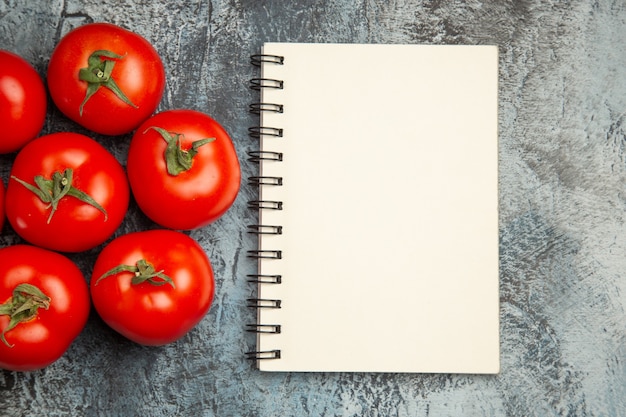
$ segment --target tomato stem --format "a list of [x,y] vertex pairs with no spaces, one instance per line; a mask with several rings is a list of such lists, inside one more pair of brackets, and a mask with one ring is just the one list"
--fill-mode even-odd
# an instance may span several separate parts
[[84,192],[76,188],[72,185],[73,179],[73,168],[68,168],[62,173],[55,171],[52,176],[52,179],[48,180],[40,175],[34,176],[34,181],[37,187],[14,176],[10,177],[25,187],[39,197],[42,202],[47,203],[51,211],[47,221],[49,223],[57,209],[59,201],[67,195],[78,199],[81,201],[94,207],[103,213],[106,221],[108,217],[106,210],[90,196]]
[[101,280],[110,276],[123,272],[130,272],[134,274],[130,284],[136,285],[147,282],[155,286],[161,286],[169,283],[175,289],[175,285],[172,279],[161,271],[156,271],[153,265],[144,259],[141,259],[137,261],[135,265],[119,265],[113,268],[98,278],[95,285],[99,284]]
[[30,320],[36,317],[39,309],[40,308],[48,309],[50,304],[51,299],[36,286],[27,283],[23,283],[16,286],[13,291],[11,299],[0,305],[0,315],[8,315],[10,319],[9,323],[0,335],[0,338],[6,346],[13,347],[5,338],[5,334],[19,324]]
[[182,134],[168,131],[160,127],[151,126],[147,128],[144,133],[151,129],[157,131],[162,137],[166,141],[167,145],[164,155],[168,173],[173,176],[177,176],[181,173],[191,169],[193,163],[193,159],[197,154],[200,147],[217,139],[213,138],[205,138],[192,142],[191,147],[187,150],[182,150],[181,140]]
[[110,90],[121,100],[125,103],[135,108],[139,108],[125,94],[119,87],[112,76],[112,72],[117,60],[123,59],[125,57],[106,50],[97,50],[90,55],[88,59],[88,67],[79,69],[79,79],[83,81],[87,82],[87,88],[86,95],[79,108],[79,114],[82,116],[84,106],[91,97],[98,91],[100,87],[104,87]]

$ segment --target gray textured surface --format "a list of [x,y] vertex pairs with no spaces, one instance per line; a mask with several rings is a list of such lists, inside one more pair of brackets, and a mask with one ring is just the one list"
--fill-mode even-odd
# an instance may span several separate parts
[[[163,56],[169,81],[161,109],[188,107],[208,112],[225,126],[235,140],[246,177],[254,171],[244,154],[256,146],[247,136],[247,128],[255,122],[246,105],[256,97],[245,84],[256,72],[247,59],[264,41],[497,44],[500,49],[500,119],[501,340],[502,370],[499,376],[350,374],[266,374],[257,372],[242,356],[253,347],[253,336],[243,332],[244,324],[254,319],[244,302],[255,291],[244,279],[256,266],[243,255],[256,244],[243,230],[255,217],[244,205],[257,192],[245,184],[233,208],[215,224],[191,234],[202,243],[216,268],[218,288],[214,305],[205,320],[182,341],[162,348],[139,347],[114,334],[93,314],[85,330],[63,358],[45,370],[29,373],[0,372],[0,416],[70,415],[209,416],[626,416],[626,225],[623,220],[626,204],[626,139],[624,127],[626,107],[626,5],[623,0],[545,1],[541,0],[505,1],[291,1],[224,0],[220,1],[29,1],[5,0],[0,3],[0,47],[20,53],[43,74],[55,42],[71,28],[90,21],[109,21],[143,34]],[[52,110],[43,133],[79,129]],[[153,226],[133,207],[120,233]],[[99,138],[124,162],[129,138]],[[73,257],[88,274],[97,250]],[[6,183],[11,157],[0,155],[0,173]],[[7,226],[0,238],[2,246],[19,241]]]

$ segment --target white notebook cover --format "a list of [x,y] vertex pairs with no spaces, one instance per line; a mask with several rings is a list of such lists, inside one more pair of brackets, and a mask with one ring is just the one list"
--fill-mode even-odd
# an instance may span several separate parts
[[280,350],[280,358],[257,360],[258,368],[265,371],[341,371],[451,373],[498,373],[499,367],[498,149],[497,132],[498,88],[498,54],[496,46],[452,46],[265,43],[262,53],[284,57],[284,64],[262,63],[261,78],[283,80],[283,89],[261,88],[261,102],[283,104],[283,112],[261,112],[261,126],[282,128],[283,137],[261,135],[261,150],[283,153],[283,161],[261,161],[259,175],[282,177],[283,186],[261,185],[260,200],[283,201],[283,210],[259,210],[260,224],[283,226],[281,235],[260,234],[259,249],[281,251],[282,259],[259,259],[259,274],[281,274],[281,284],[259,284],[258,298],[281,300],[281,309],[258,308],[258,324],[280,324],[280,334],[258,334],[257,351]]

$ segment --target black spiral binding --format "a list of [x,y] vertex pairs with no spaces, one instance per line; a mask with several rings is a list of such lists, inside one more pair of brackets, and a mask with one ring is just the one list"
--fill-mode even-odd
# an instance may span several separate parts
[[270,103],[252,103],[249,108],[252,113],[259,114],[264,111],[269,111],[279,113],[283,113],[283,106],[282,104]]
[[273,234],[277,235],[282,234],[282,226],[272,225],[249,225],[248,228],[248,232],[250,233],[263,234]]
[[281,333],[281,325],[271,324],[273,325],[261,325],[263,324],[252,325],[248,324],[247,327],[249,332],[262,333],[266,333],[277,334]]
[[252,162],[259,162],[262,160],[267,160],[282,161],[283,156],[282,153],[277,152],[265,151],[250,151],[248,154],[249,158],[248,159]]
[[[282,128],[263,126],[249,127],[249,135],[253,138],[257,139],[265,137],[274,138],[280,138],[284,135]],[[283,158],[282,153],[278,152],[256,150],[248,152],[248,160],[254,163],[259,163],[264,160],[281,162]],[[250,88],[259,91],[263,89],[282,89],[284,85],[283,81],[269,78],[252,78],[250,82]],[[271,176],[253,176],[248,178],[248,184],[259,187],[268,186],[283,186],[283,178]],[[256,274],[248,275],[248,282],[263,285],[278,285],[282,283],[282,275]],[[280,309],[282,301],[275,299],[250,298],[246,301],[248,307],[256,309],[263,308]],[[283,210],[283,201],[257,200],[252,200],[247,203],[249,208],[255,210]],[[266,112],[283,113],[283,105],[278,103],[268,103],[259,102],[250,104],[249,111],[255,114]],[[247,324],[247,331],[256,333],[273,334],[281,334],[281,324],[264,324]],[[255,66],[260,66],[264,63],[284,65],[284,57],[275,55],[258,54],[251,56],[251,63]],[[255,234],[282,234],[282,225],[269,225],[255,224],[248,226],[248,232]],[[247,358],[253,360],[278,359],[282,356],[280,350],[258,351],[246,352]],[[248,250],[248,256],[259,259],[282,259],[282,250],[277,250]]]
[[259,138],[263,136],[267,136],[282,137],[283,133],[283,129],[272,127],[268,127],[257,126],[249,128],[249,135],[255,138]]
[[255,90],[260,90],[264,88],[283,89],[284,85],[283,81],[274,79],[266,78],[254,78],[250,80],[250,87]]
[[282,177],[268,176],[253,176],[248,178],[248,183],[253,186],[270,185],[274,185],[281,186],[283,182]]
[[257,66],[261,66],[261,64],[265,62],[269,63],[273,63],[281,65],[285,64],[284,63],[284,58],[283,56],[264,54],[256,54],[251,56],[251,61],[252,65]]

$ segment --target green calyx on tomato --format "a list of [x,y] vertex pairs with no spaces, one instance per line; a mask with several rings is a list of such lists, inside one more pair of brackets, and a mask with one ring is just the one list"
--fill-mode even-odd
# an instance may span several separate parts
[[76,188],[72,185],[73,179],[73,169],[68,168],[62,173],[57,171],[52,174],[52,179],[46,179],[40,175],[34,176],[34,181],[37,187],[34,186],[14,176],[10,177],[38,196],[43,203],[48,203],[51,210],[47,223],[50,223],[52,217],[56,211],[60,200],[67,195],[78,199],[81,201],[94,207],[103,213],[105,217],[105,222],[107,219],[107,211],[90,196],[84,192]]
[[100,87],[105,87],[112,91],[118,98],[127,104],[135,108],[138,108],[125,94],[119,87],[112,77],[112,72],[115,65],[115,59],[123,59],[124,57],[107,50],[97,50],[90,55],[88,59],[88,67],[79,69],[79,79],[88,83],[86,95],[79,108],[79,114],[82,116],[84,106],[91,97],[98,91]]
[[32,284],[23,283],[16,286],[10,299],[0,306],[0,315],[6,315],[10,316],[10,321],[0,335],[2,342],[8,346],[12,347],[5,338],[5,334],[10,330],[16,327],[19,324],[31,320],[37,316],[39,308],[43,308],[47,310],[49,308],[51,299],[38,288]]
[[193,141],[189,150],[182,150],[180,137],[184,135],[179,133],[169,132],[162,128],[152,126],[145,130],[153,129],[158,132],[166,142],[167,146],[164,154],[168,173],[173,176],[177,176],[181,173],[191,169],[193,163],[193,159],[197,154],[200,147],[217,139],[213,138],[205,138]]
[[130,272],[134,274],[130,284],[136,285],[147,282],[155,286],[161,286],[169,283],[175,289],[175,285],[172,279],[161,271],[156,271],[153,265],[144,259],[141,259],[136,262],[136,265],[119,265],[113,268],[99,277],[95,283],[96,285],[105,278],[123,272]]

